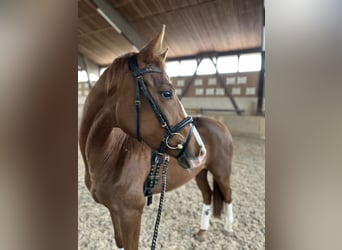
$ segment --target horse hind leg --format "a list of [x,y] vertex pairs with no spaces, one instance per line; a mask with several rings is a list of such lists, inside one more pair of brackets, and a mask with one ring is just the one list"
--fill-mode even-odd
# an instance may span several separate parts
[[224,213],[224,228],[226,232],[230,235],[233,233],[233,228],[232,228],[234,220],[233,212],[233,208],[231,195],[232,193],[230,185],[230,175],[229,175],[222,177],[214,176],[214,209],[213,213],[215,217],[220,217],[223,211]]
[[204,241],[206,237],[206,233],[209,227],[210,223],[211,211],[211,207],[212,191],[209,185],[207,178],[207,174],[208,170],[204,169],[196,176],[196,182],[202,194],[203,200],[202,210],[201,215],[201,220],[200,229],[194,236],[197,240],[202,241]]
[[225,224],[224,228],[229,235],[233,233],[233,228],[232,228],[234,220],[233,211],[233,207],[232,203],[226,203],[226,202],[224,203],[225,209]]

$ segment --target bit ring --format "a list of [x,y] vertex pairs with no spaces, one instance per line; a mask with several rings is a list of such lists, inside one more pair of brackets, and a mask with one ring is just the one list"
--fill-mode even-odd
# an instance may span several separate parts
[[[168,136],[165,138],[165,142],[166,146],[170,149],[175,149],[179,150],[183,149],[183,144],[185,141],[185,139],[183,135],[179,133],[172,133],[172,134]],[[178,135],[181,139],[182,142],[177,144],[176,146],[172,146],[168,143],[169,139],[170,139],[176,135]]]

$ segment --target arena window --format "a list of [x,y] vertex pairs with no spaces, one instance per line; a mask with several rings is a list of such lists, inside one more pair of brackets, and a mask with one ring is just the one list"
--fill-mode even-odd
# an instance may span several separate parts
[[244,54],[240,55],[239,62],[239,67],[238,71],[241,72],[245,72],[260,71],[261,69],[261,54],[259,53],[253,53],[249,54]]
[[194,59],[192,60],[183,60],[180,62],[179,75],[182,76],[190,76],[194,74],[196,70],[197,64],[196,60]]
[[197,75],[207,75],[214,74],[216,73],[216,69],[214,65],[210,59],[208,58],[204,58],[201,62],[197,70]]
[[217,69],[219,73],[236,73],[238,70],[238,57],[237,55],[234,55],[230,56],[226,56],[218,57],[217,64]]
[[86,72],[85,70],[81,70],[81,72],[79,69],[78,74],[78,82],[86,82],[88,81],[88,77]]
[[93,73],[90,73],[90,81],[92,82],[96,82],[99,78],[99,76]]
[[166,71],[167,73],[170,77],[179,76],[180,68],[180,66],[179,61],[171,61],[166,63]]

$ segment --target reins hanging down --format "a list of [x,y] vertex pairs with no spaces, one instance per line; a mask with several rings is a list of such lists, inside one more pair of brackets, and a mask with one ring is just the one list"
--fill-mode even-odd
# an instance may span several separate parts
[[156,151],[152,151],[151,156],[151,165],[149,174],[147,178],[144,183],[144,194],[147,198],[147,203],[148,207],[152,202],[152,196],[155,188],[159,180],[159,173],[161,164],[163,160],[163,154],[160,153]]
[[151,250],[155,250],[158,238],[159,227],[161,216],[163,206],[164,196],[166,189],[166,185],[167,171],[170,157],[167,155],[165,155],[164,160],[162,174],[162,186],[161,190],[159,203],[157,215],[155,223],[155,225],[152,242],[151,246]]

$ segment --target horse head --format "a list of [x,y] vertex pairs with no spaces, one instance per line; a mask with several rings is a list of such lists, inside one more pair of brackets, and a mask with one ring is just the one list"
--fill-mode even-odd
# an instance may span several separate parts
[[206,153],[205,147],[197,130],[192,123],[192,119],[185,111],[175,92],[175,90],[169,77],[165,71],[165,62],[167,55],[168,49],[163,50],[162,46],[165,30],[164,24],[161,32],[152,40],[138,53],[130,53],[116,59],[111,66],[112,76],[112,84],[108,91],[112,98],[107,98],[113,103],[112,107],[115,107],[115,113],[117,125],[126,133],[144,142],[153,149],[170,155],[177,158],[180,165],[184,168],[191,168],[199,166],[204,160]]

